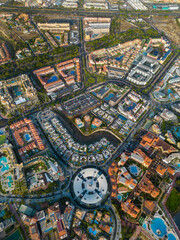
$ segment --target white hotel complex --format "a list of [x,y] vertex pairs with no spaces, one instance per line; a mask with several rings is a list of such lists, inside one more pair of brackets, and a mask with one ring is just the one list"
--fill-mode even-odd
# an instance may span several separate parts
[[100,169],[93,166],[92,167],[88,166],[90,167],[86,167],[79,170],[75,173],[73,181],[71,185],[72,195],[74,195],[74,200],[78,202],[78,204],[82,205],[83,206],[92,208],[95,207],[100,206],[105,199],[106,201],[106,197],[108,194],[108,190],[109,186],[107,177],[106,177],[104,172]]

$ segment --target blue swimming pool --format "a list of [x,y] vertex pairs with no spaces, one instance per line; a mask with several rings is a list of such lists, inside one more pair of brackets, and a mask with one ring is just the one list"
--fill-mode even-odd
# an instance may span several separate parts
[[180,126],[173,126],[172,129],[173,133],[176,138],[180,139]]
[[158,218],[154,218],[151,223],[151,228],[154,234],[159,237],[162,237],[167,234],[166,225],[162,219],[157,217]]
[[152,55],[157,56],[158,56],[159,52],[158,50],[154,49],[153,50],[151,53]]
[[126,121],[127,120],[124,116],[120,115],[118,116],[121,120]]
[[137,104],[133,102],[127,109],[127,111],[129,111],[133,109],[136,105]]
[[49,228],[45,230],[46,233],[52,230],[54,228],[52,227]]
[[174,92],[170,89],[168,89],[167,93],[169,94]]
[[97,220],[94,220],[94,223],[98,225],[99,224]]
[[98,128],[96,126],[92,124],[92,126],[91,124],[92,129]]
[[5,171],[9,170],[9,164],[8,166],[6,157],[2,157],[1,159],[0,157],[0,170],[1,172],[5,172]]
[[75,73],[75,71],[73,69],[70,73],[72,74],[70,75],[74,75]]
[[89,228],[89,233],[94,235],[95,237],[97,233],[97,231],[92,229],[92,227]]
[[16,86],[14,87],[14,91],[16,95],[17,96],[23,95],[22,94],[21,90],[20,92],[18,86]]
[[147,228],[146,223],[144,223],[143,226],[145,229]]
[[137,175],[138,174],[138,170],[137,166],[133,165],[132,165],[130,166],[129,167],[130,171],[133,175]]
[[55,36],[57,40],[60,40],[60,36]]
[[57,81],[58,77],[57,79],[57,76],[53,76],[46,82],[49,83]]
[[109,93],[109,95],[103,99],[106,99],[104,100],[108,101],[115,96],[113,93]]
[[122,200],[122,196],[120,195],[118,195],[117,198],[120,202]]
[[124,55],[120,55],[122,56],[116,58],[116,61],[121,61],[123,59]]
[[92,39],[97,37],[99,35],[97,34],[93,34],[92,37]]
[[10,184],[13,182],[12,177],[13,176],[7,176],[8,184],[9,187],[13,186]]
[[169,234],[168,235],[168,240],[176,240],[176,237],[171,233]]
[[2,210],[0,213],[0,217],[2,217],[6,214],[5,210]]
[[30,141],[31,138],[30,134],[25,134],[24,136],[26,141]]
[[168,99],[172,99],[172,95],[170,94],[168,94]]

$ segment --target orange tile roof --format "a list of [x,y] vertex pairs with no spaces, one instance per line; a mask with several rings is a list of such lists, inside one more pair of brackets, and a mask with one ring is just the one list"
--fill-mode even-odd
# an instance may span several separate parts
[[29,227],[29,231],[31,238],[31,239],[36,240],[40,240],[40,236],[38,230],[37,224],[35,224]]
[[119,193],[124,192],[128,192],[130,190],[126,187],[119,187],[118,190]]
[[117,185],[115,184],[113,184],[112,187],[113,190],[117,190]]
[[158,188],[156,188],[150,180],[146,177],[144,177],[142,183],[141,181],[138,185],[138,189],[139,187],[140,191],[150,194],[153,198],[155,198],[159,195],[159,191],[160,192]]
[[149,167],[152,161],[152,159],[145,154],[140,148],[136,148],[133,152],[133,153],[138,154],[142,157],[143,157],[144,161],[143,164],[145,167]]
[[159,175],[164,176],[164,175],[167,170],[167,169],[163,167],[163,166],[159,164],[156,169],[156,171]]
[[155,202],[150,200],[145,200],[144,203],[144,207],[148,210],[150,211],[148,212],[152,212],[156,206]]
[[129,199],[125,202],[122,202],[121,204],[122,210],[130,215],[131,217],[136,218],[140,211],[140,209],[136,206],[135,205],[135,204],[131,202],[131,199]]
[[177,151],[177,149],[165,142],[158,137],[152,133],[151,132],[147,132],[146,135],[143,136],[141,141],[140,144],[142,146],[147,149],[151,147],[158,149],[162,149],[160,150],[164,153],[168,153],[175,152]]
[[115,192],[111,192],[111,197],[112,197],[116,198],[117,197],[117,193]]
[[169,174],[174,175],[175,174],[175,170],[172,168],[170,167],[169,166],[167,170]]

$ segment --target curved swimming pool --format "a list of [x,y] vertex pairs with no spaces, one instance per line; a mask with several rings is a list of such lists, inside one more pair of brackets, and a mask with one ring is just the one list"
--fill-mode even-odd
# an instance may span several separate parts
[[115,96],[113,93],[109,93],[107,97],[103,98],[107,101],[108,101]]
[[168,235],[168,240],[176,240],[176,237],[171,233],[169,234]]
[[159,237],[162,237],[167,234],[166,225],[164,222],[161,218],[154,218],[151,223],[151,228],[154,234]]
[[96,236],[97,232],[96,230],[91,227],[89,229],[89,233],[90,233],[95,236]]
[[168,240],[176,240],[176,237],[171,233],[167,234],[167,227],[163,219],[157,217],[153,219],[151,223],[151,228],[154,234],[157,236],[162,238],[163,237],[166,235],[168,236]]

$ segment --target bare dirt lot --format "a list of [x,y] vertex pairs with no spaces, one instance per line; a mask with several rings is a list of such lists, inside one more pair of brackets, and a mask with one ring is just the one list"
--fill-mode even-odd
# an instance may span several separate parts
[[140,234],[138,237],[140,240],[148,240],[151,239],[141,233]]
[[13,36],[11,33],[11,30],[10,32],[6,24],[7,23],[5,23],[1,21],[0,22],[0,42],[6,40],[11,41]]
[[1,21],[0,19],[0,42],[2,41],[6,41],[4,40],[12,42],[14,41],[16,42],[24,40],[25,41],[39,36],[39,34],[35,31],[30,32],[30,33],[26,31],[25,30],[21,25],[17,26],[14,25],[13,27],[9,28],[5,21]]
[[124,20],[121,20],[120,28],[121,27],[120,29],[122,33],[123,32],[133,28],[136,28],[136,25],[131,23]]
[[179,46],[180,46],[180,20],[174,18],[168,17],[169,18],[160,17],[156,17],[154,16],[153,18],[154,24],[158,29],[165,32],[170,39],[171,40],[176,44]]

